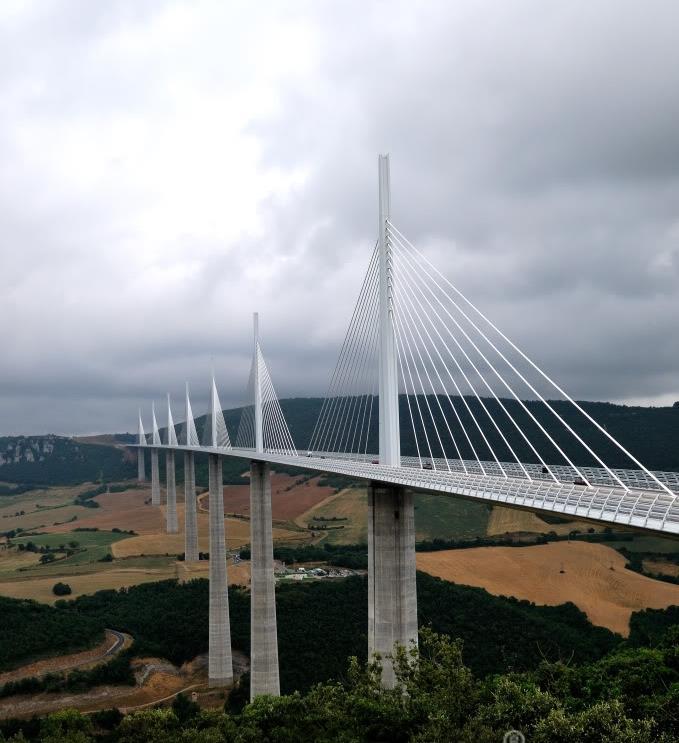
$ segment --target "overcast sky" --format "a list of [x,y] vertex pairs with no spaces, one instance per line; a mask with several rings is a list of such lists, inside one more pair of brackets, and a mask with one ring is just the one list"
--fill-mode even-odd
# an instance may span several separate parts
[[134,430],[137,407],[173,393],[179,419],[183,382],[190,381],[197,415],[206,403],[212,357],[225,407],[240,404],[248,377],[252,310],[261,312],[262,342],[280,397],[318,395],[325,389],[376,235],[376,153],[391,152],[393,219],[423,251],[516,341],[577,398],[665,404],[679,398],[679,9],[674,0],[573,2],[294,2],[4,0],[0,5],[0,304],[4,327],[0,369],[0,433],[75,433]]

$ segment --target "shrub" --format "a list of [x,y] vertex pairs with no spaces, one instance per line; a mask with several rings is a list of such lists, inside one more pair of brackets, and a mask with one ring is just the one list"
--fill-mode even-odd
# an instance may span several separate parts
[[69,584],[58,582],[53,586],[53,591],[54,595],[59,596],[64,596],[69,595],[73,592]]

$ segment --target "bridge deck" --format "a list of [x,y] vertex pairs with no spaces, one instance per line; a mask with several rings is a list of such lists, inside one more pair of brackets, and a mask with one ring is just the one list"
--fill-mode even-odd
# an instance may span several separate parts
[[[496,462],[494,470],[489,466],[486,474],[481,474],[476,461],[476,472],[470,466],[465,474],[460,463],[449,471],[438,459],[436,463],[437,469],[422,469],[418,459],[403,457],[401,467],[385,467],[366,457],[357,459],[335,453],[291,455],[273,452],[255,453],[252,449],[149,445],[138,448],[184,451],[265,461],[314,471],[338,474],[354,479],[383,482],[437,494],[456,495],[488,503],[498,503],[539,512],[550,512],[565,516],[671,535],[679,533],[679,498],[657,487],[632,487],[628,490],[609,484],[594,484],[611,477],[606,471],[588,467],[580,470],[593,482],[588,487],[571,482],[555,482],[547,478],[537,465],[526,465],[534,479],[529,481],[520,469],[502,476]],[[654,473],[673,490],[677,489],[677,473]],[[615,470],[624,475],[623,482],[634,482],[633,470]]]

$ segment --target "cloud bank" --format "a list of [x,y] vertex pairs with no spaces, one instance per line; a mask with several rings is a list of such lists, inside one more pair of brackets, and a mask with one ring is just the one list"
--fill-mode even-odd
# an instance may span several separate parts
[[210,366],[214,363],[224,405],[241,404],[251,352],[251,312],[260,311],[263,346],[280,396],[323,394],[376,237],[376,154],[391,152],[393,221],[470,297],[577,398],[667,404],[679,398],[676,318],[679,314],[679,79],[678,8],[674,2],[575,2],[553,7],[537,2],[326,3],[116,2],[9,2],[0,5],[0,309],[6,322],[0,368],[0,433],[134,430],[137,407],[174,395],[178,416],[185,379],[192,387],[196,414],[206,407]]

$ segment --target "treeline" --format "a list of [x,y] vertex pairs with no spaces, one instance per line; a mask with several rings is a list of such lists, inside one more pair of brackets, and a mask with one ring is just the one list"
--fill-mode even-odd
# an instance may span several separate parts
[[[581,541],[596,543],[633,541],[635,535],[630,533],[616,533],[609,529],[603,532],[596,532],[592,529],[589,533],[574,530],[567,534],[558,535],[554,532],[532,535],[519,539],[509,535],[455,539],[436,538],[432,540],[424,540],[416,543],[416,552],[427,552],[478,547],[503,546],[513,546],[520,547],[529,544],[544,544],[555,541]],[[325,562],[337,566],[360,570],[368,569],[368,549],[366,544],[352,544],[344,545],[325,543],[321,545],[284,546],[274,546],[274,558],[288,564],[312,562]],[[249,560],[251,555],[250,547],[240,549],[239,556],[245,560]],[[626,556],[634,555],[621,549]],[[309,528],[321,529],[315,525]]]
[[[323,544],[325,545],[309,545],[294,547],[274,547],[273,555],[275,560],[279,560],[287,564],[291,564],[303,562],[326,562],[339,567],[344,567],[357,570],[365,570],[368,566],[367,544],[347,545]],[[239,551],[241,559],[249,560],[251,556],[250,548],[244,548]]]
[[29,677],[14,681],[10,681],[0,688],[0,698],[21,694],[52,693],[60,693],[64,692],[81,693],[93,687],[106,684],[111,685],[135,685],[135,678],[130,665],[130,659],[132,655],[132,649],[122,651],[111,660],[86,670],[77,669],[67,673],[48,673],[39,677]]
[[105,623],[101,618],[65,611],[29,600],[22,600],[0,597],[0,671],[9,670],[32,660],[51,655],[55,655],[78,651],[91,647],[104,640]]
[[[535,667],[542,659],[572,658],[578,662],[600,657],[621,640],[607,629],[592,626],[584,614],[571,604],[554,607],[537,606],[525,601],[492,596],[482,589],[455,585],[418,572],[417,581],[419,621],[422,625],[465,640],[465,661],[481,676],[508,669],[523,670]],[[276,590],[281,684],[285,692],[306,689],[314,683],[337,677],[344,673],[346,658],[352,655],[365,659],[367,651],[367,579],[357,576],[343,580],[280,584]],[[196,580],[184,584],[168,581],[145,584],[117,591],[105,591],[56,604],[64,614],[90,618],[129,633],[135,638],[135,652],[141,655],[161,656],[180,664],[208,650],[208,585],[206,580]],[[249,592],[233,587],[229,590],[232,645],[249,654],[250,628]]]
[[29,491],[35,487],[32,483],[23,483],[14,485],[0,484],[0,496],[9,496],[18,495]]
[[[679,447],[676,442],[679,423],[679,408],[627,406],[604,402],[580,401],[580,405],[610,434],[618,440],[650,469],[679,471]],[[526,411],[526,408],[574,462],[584,466],[597,464],[543,405],[533,400],[524,401],[525,409],[515,399],[501,399],[501,403],[550,461],[562,463],[555,451]],[[502,435],[492,426],[484,426],[484,433],[499,458],[510,461],[514,459],[503,438],[524,462],[537,462],[535,455],[502,410],[499,402],[492,398],[482,398],[484,405],[497,423]],[[567,402],[556,399],[549,404],[611,467],[630,467],[630,462],[614,445]],[[323,402],[322,398],[293,398],[281,400],[281,405],[296,446],[300,449],[307,448]],[[474,448],[484,458],[493,459],[472,419],[485,420],[487,416],[476,397],[465,397],[465,404],[454,397],[459,415]],[[399,401],[401,424],[401,448],[403,455],[416,456],[416,451],[406,397],[401,394]],[[446,430],[437,402],[430,395],[428,407],[422,398],[418,401],[423,409],[432,408],[439,432]],[[240,418],[240,409],[225,411],[226,424],[234,438]],[[367,452],[378,452],[378,432],[376,418],[368,439]],[[471,459],[475,458],[466,437],[456,437],[462,456]],[[428,438],[435,449],[437,439],[430,421],[427,427]],[[416,418],[418,440],[424,441],[424,430]],[[443,411],[451,410],[446,400],[441,399]],[[449,420],[456,420],[450,412]],[[434,450],[434,457],[442,453]]]
[[[317,743],[414,743],[459,741],[469,743],[494,743],[501,740],[526,740],[532,743],[672,743],[679,736],[679,718],[676,711],[679,698],[679,637],[676,627],[660,637],[656,648],[635,648],[629,644],[619,646],[601,658],[580,665],[544,659],[532,670],[521,673],[503,673],[480,678],[464,663],[464,644],[426,629],[421,630],[419,648],[405,649],[395,657],[396,688],[382,688],[379,663],[349,662],[339,680],[324,682],[299,695],[259,698],[241,708],[227,701],[227,712],[205,711],[184,697],[175,700],[171,708],[139,711],[122,719],[114,710],[88,717],[70,709],[57,712],[42,720],[12,720],[0,722],[0,731],[18,743],[26,739],[44,742],[87,743],[113,740],[117,743],[172,743],[227,741],[234,743],[313,741]],[[242,699],[245,688],[234,694]],[[511,731],[519,731],[514,738],[507,737]]]
[[[521,547],[526,545],[545,544],[558,541],[582,541],[590,543],[623,542],[630,542],[634,540],[635,534],[627,532],[614,532],[609,528],[602,532],[595,532],[592,527],[585,533],[576,528],[566,534],[558,534],[552,531],[541,534],[527,534],[518,538],[510,534],[460,539],[450,539],[438,538],[417,542],[416,551],[427,552],[478,547],[507,546]],[[623,552],[624,548],[619,549]]]
[[[419,573],[417,577],[419,624],[464,640],[464,659],[479,677],[508,670],[524,671],[535,667],[544,657],[553,660],[568,658],[581,662],[602,656],[622,639],[607,630],[592,626],[584,614],[571,604],[554,607],[536,606],[525,601],[492,596],[483,589],[459,586]],[[10,613],[11,621],[2,623],[2,648],[10,647],[9,635],[15,639],[12,659],[15,665],[42,652],[67,651],[74,634],[80,639],[89,627],[93,645],[105,625],[129,633],[136,639],[132,651],[136,655],[164,657],[178,665],[208,650],[208,582],[201,579],[182,584],[172,581],[144,584],[117,591],[107,590],[72,600],[58,600],[55,608],[44,606],[45,614],[56,617],[45,633],[46,624]],[[344,675],[348,656],[367,659],[367,579],[358,575],[343,580],[302,583],[291,582],[279,585],[276,590],[281,686],[284,693],[308,689],[311,685]],[[232,647],[249,654],[250,630],[249,592],[232,586],[229,590]],[[8,609],[24,603],[4,598]]]
[[136,487],[135,485],[129,484],[102,484],[95,488],[89,489],[78,494],[74,500],[75,504],[91,508],[98,508],[100,504],[93,499],[108,492],[113,493],[120,493]]
[[[53,451],[41,454],[42,460],[11,462],[0,466],[2,482],[36,486],[69,485],[96,480],[115,481],[135,478],[136,462],[124,451],[112,446],[84,443],[69,438],[49,436],[49,441]],[[679,407],[634,407],[601,402],[580,402],[585,410],[650,469],[679,471],[679,449],[676,432],[679,421]],[[577,464],[585,466],[597,464],[544,406],[534,401],[525,401],[525,409],[516,400],[502,399],[502,404],[551,463],[562,463],[555,450],[528,414],[527,409],[567,455]],[[483,398],[483,403],[498,425],[500,432],[492,425],[483,430],[499,459],[514,460],[506,442],[524,462],[537,462],[535,455],[512,424],[496,400]],[[630,462],[610,441],[567,403],[558,400],[549,402],[576,433],[589,443],[610,467],[630,467]],[[307,448],[323,402],[322,398],[293,398],[280,401],[296,446],[301,450]],[[493,459],[471,416],[484,421],[486,415],[477,398],[469,397],[464,404],[456,399],[458,412],[469,437],[457,437],[463,458],[475,459],[472,445],[482,458]],[[399,400],[401,412],[401,450],[404,455],[415,456],[417,452],[408,412],[408,402],[402,394]],[[247,464],[236,459],[224,458],[224,479],[227,484],[241,484]],[[232,440],[235,440],[241,413],[241,408],[223,411]],[[196,478],[199,486],[208,487],[207,458],[199,455],[196,459]],[[447,430],[436,399],[428,399],[429,405],[420,399],[421,408],[432,409],[439,431]],[[425,422],[434,457],[441,455],[431,421]],[[26,437],[0,437],[0,451],[26,441]],[[339,488],[351,483],[350,479],[329,475],[321,482]],[[378,451],[376,418],[368,439],[367,452]],[[129,434],[119,434],[117,440],[131,443],[137,438]],[[424,440],[425,428],[416,420],[418,440]],[[299,468],[283,468],[277,465],[277,471],[298,474]],[[205,416],[196,419],[197,430],[202,434]],[[182,476],[184,459],[177,458],[178,476]],[[165,456],[160,456],[161,477],[164,477]],[[9,494],[10,486],[0,486],[0,495]],[[443,410],[449,410],[448,402],[442,400]],[[452,456],[453,447],[448,446],[447,455]],[[177,428],[181,436],[181,423]]]
[[[31,461],[24,457],[18,462],[12,461],[0,466],[0,480],[9,483],[20,483],[26,486],[40,487],[52,485],[73,485],[85,482],[106,481],[119,481],[136,477],[136,465],[124,450],[106,445],[82,443],[70,438],[54,436],[48,436],[51,451],[41,452],[42,462],[38,457]],[[0,449],[6,449],[8,445],[24,445],[25,437],[0,437]]]

